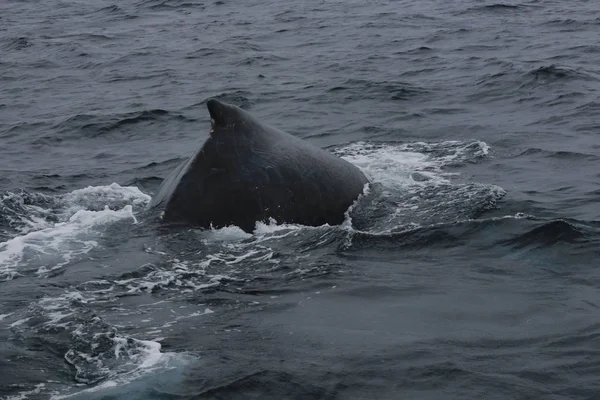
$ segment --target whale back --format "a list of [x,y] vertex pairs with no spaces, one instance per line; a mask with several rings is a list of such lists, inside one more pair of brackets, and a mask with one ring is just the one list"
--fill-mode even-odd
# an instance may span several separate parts
[[257,221],[267,221],[270,217],[281,223],[296,223],[315,226],[326,224],[334,225],[342,222],[347,209],[363,191],[368,180],[358,168],[346,161],[301,139],[259,121],[247,112],[237,107],[211,99],[206,104],[211,117],[211,128],[209,137],[195,154],[178,166],[163,183],[151,202],[150,207],[164,206],[163,219],[171,222],[186,223],[207,228],[237,225],[249,233],[253,230]]

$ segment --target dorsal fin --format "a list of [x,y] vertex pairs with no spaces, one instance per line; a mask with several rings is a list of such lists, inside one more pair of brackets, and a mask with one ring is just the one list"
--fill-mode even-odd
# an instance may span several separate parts
[[235,106],[223,103],[215,99],[210,99],[207,103],[207,107],[211,118],[211,122],[214,127],[222,127],[234,124],[243,116],[243,111]]

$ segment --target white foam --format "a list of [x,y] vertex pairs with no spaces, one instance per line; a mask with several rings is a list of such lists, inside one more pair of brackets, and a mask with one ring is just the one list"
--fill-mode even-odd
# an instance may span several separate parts
[[[89,292],[76,291],[67,291],[56,297],[44,297],[27,309],[27,314],[38,316],[41,310],[46,320],[43,326],[62,327],[72,332],[74,346],[65,355],[65,359],[73,365],[81,382],[93,383],[99,379],[105,380],[101,384],[82,392],[65,395],[56,391],[47,394],[56,399],[67,398],[87,393],[104,390],[116,386],[122,386],[145,375],[155,373],[159,370],[171,369],[182,365],[189,357],[178,354],[161,352],[161,344],[156,340],[139,340],[132,337],[119,335],[114,327],[107,324],[98,317],[84,321],[67,317],[77,314],[77,309],[83,304],[96,301],[97,291]],[[24,391],[10,398],[15,399],[25,399],[32,395],[41,393],[45,385],[38,385],[34,390]],[[9,329],[28,329],[24,324],[34,317],[27,316],[10,323]],[[187,317],[196,317],[213,313],[207,306],[203,311],[198,310]],[[85,284],[106,286],[107,281],[90,281]],[[8,317],[12,314],[0,314],[0,320]],[[152,306],[165,301],[161,301],[147,306]]]
[[49,398],[52,400],[58,400],[67,399],[73,397],[83,398],[92,393],[104,391],[116,387],[122,387],[134,381],[149,375],[161,373],[165,371],[184,367],[190,363],[195,358],[185,353],[161,353],[161,344],[155,341],[137,341],[145,346],[145,351],[139,355],[138,359],[139,363],[137,367],[129,372],[114,376],[98,385],[78,392],[64,395],[60,394],[54,394]]
[[72,323],[68,320],[62,321],[66,318],[75,314],[71,307],[72,303],[87,304],[89,300],[85,298],[82,293],[78,291],[68,292],[61,296],[57,297],[46,297],[39,300],[38,304],[44,311],[48,321],[44,323],[45,326],[60,327],[67,327]]
[[[468,142],[450,141],[429,143],[421,142],[400,144],[387,142],[383,143],[357,142],[335,149],[334,153],[358,166],[371,180],[377,196],[372,202],[365,203],[365,211],[379,216],[368,221],[363,214],[360,223],[367,232],[386,234],[408,228],[467,217],[474,207],[491,207],[506,193],[503,189],[493,185],[459,182],[455,179],[459,174],[456,170],[448,171],[447,167],[454,167],[467,163],[477,162],[490,154],[490,148],[486,143],[479,141]],[[353,231],[350,209],[342,227]]]
[[443,172],[443,166],[457,162],[462,162],[486,156],[489,152],[489,146],[484,142],[479,141],[471,142],[447,141],[435,143],[427,143],[421,142],[404,144],[392,143],[369,143],[360,141],[338,148],[333,152],[361,168],[372,181],[381,183],[387,186],[405,186],[420,185],[436,183],[440,184],[449,182],[448,178],[456,174]]
[[30,395],[33,395],[40,394],[42,390],[46,387],[45,383],[41,383],[36,385],[35,384],[35,388],[29,391],[22,392],[17,395],[5,397],[4,399],[7,400],[23,400],[27,399]]
[[1,321],[7,317],[8,317],[14,313],[8,313],[6,314],[0,314],[0,321]]
[[295,232],[304,228],[304,226],[295,224],[278,224],[276,220],[270,217],[269,223],[265,223],[261,221],[257,222],[255,226],[254,234],[260,235],[260,233],[264,235],[278,233],[282,231],[283,235],[277,236],[270,236],[270,238],[277,238],[284,237]]
[[66,222],[57,223],[52,227],[28,233],[0,243],[0,279],[8,280],[18,274],[17,267],[20,263],[34,257],[41,259],[48,264],[38,271],[43,272],[61,267],[68,263],[74,256],[84,254],[97,246],[97,242],[90,237],[89,232],[94,227],[123,219],[131,218],[135,222],[131,206],[126,206],[121,210],[114,211],[106,208],[102,211],[91,211],[81,210],[76,213]]
[[363,142],[357,142],[346,146],[337,150],[338,155],[362,169],[371,181],[393,186],[406,185],[411,185],[415,183],[410,174],[418,170],[429,175],[428,169],[437,169],[436,163],[430,160],[428,156],[424,154],[408,150],[405,145],[381,144],[376,146],[367,144]]
[[325,224],[318,226],[308,226],[297,224],[289,224],[285,223],[279,224],[272,218],[270,218],[269,223],[257,222],[255,230],[253,232],[254,236],[251,244],[255,245],[262,242],[282,239],[289,236],[298,236],[302,230],[307,231],[311,231],[327,229],[331,227],[329,224]]
[[34,230],[38,230],[46,228],[51,224],[42,217],[33,214],[34,211],[40,214],[44,214],[48,215],[50,214],[49,210],[45,210],[40,207],[33,206],[29,206],[30,212],[27,217],[23,216],[21,217],[21,221],[23,225],[19,227],[19,231],[23,234]]
[[[342,224],[342,228],[348,231],[353,230],[352,225],[352,220],[351,213],[357,206],[360,202],[362,198],[370,193],[370,186],[368,183],[363,186],[363,191],[348,209],[344,215],[344,220]],[[317,244],[320,245],[321,243]]]
[[[231,265],[239,263],[252,257],[253,255],[260,254],[260,250],[251,250],[246,253],[236,257],[234,257],[234,259],[229,261],[225,261],[226,264]],[[263,256],[259,258],[263,259]]]
[[[53,210],[44,208],[34,204],[30,204],[31,199],[26,202],[25,198],[28,194],[25,192],[20,193],[6,192],[0,199],[0,204],[4,206],[3,212],[3,216],[9,219],[10,225],[22,234],[35,230],[46,228],[51,224],[45,219],[52,215]],[[43,201],[49,199],[46,195],[36,194],[32,198]]]
[[[134,223],[138,223],[132,207],[148,202],[151,198],[135,187],[123,187],[115,183],[107,186],[91,187],[76,190],[57,199],[63,207],[60,211],[55,211],[54,216],[60,221],[52,224],[41,218],[26,216],[25,220],[29,221],[25,233],[0,243],[0,280],[9,280],[19,275],[19,269],[31,269],[31,263],[37,264],[34,269],[40,277],[51,271],[64,266],[77,256],[87,253],[97,245],[98,227],[118,221],[130,219]],[[28,207],[36,207],[39,213],[47,215],[51,212],[36,206]]]
[[205,311],[197,311],[185,316],[177,317],[177,320],[186,319],[200,316],[212,314],[214,313],[214,311],[210,309],[208,307],[203,310]]
[[110,204],[118,202],[130,202],[134,205],[145,205],[151,200],[151,196],[144,193],[137,187],[124,187],[115,183],[105,186],[89,186],[85,188],[75,190],[63,196],[63,199],[67,202],[75,205],[83,203],[92,204]]
[[222,241],[227,241],[243,240],[252,237],[252,235],[246,232],[237,226],[228,226],[223,228],[215,229],[211,229],[211,236],[210,238],[211,242]]
[[9,325],[10,328],[14,328],[19,326],[25,323],[26,322],[31,319],[31,317],[27,317],[16,321]]

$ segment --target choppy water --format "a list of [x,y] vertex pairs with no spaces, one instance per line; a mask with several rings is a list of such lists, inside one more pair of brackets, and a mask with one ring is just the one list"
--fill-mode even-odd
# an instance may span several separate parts
[[[599,195],[600,129],[600,3],[593,1],[335,1],[107,1],[3,1],[0,5],[0,386],[0,396],[9,399],[173,399],[190,398],[465,399],[588,399],[600,396],[600,273],[597,267],[600,239]],[[210,120],[204,103],[212,96],[239,105],[269,123],[328,149],[358,165],[375,182],[341,227],[259,224],[251,236],[234,227],[213,231],[164,231],[151,223],[143,209],[164,177],[207,138]]]

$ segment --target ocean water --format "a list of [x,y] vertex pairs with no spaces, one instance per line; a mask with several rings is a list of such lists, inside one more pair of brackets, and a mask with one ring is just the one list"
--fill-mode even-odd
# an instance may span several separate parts
[[[600,272],[596,258],[600,253],[600,5],[597,1],[509,0],[404,1],[306,0],[299,1],[87,0],[3,0],[0,4],[0,393],[2,399],[591,399],[600,397]],[[164,177],[207,139],[210,123],[205,101],[213,97],[242,107],[260,119],[339,155],[361,168],[373,182],[341,226],[310,227],[262,222],[251,235],[234,226],[217,230],[161,229],[145,208]]]

